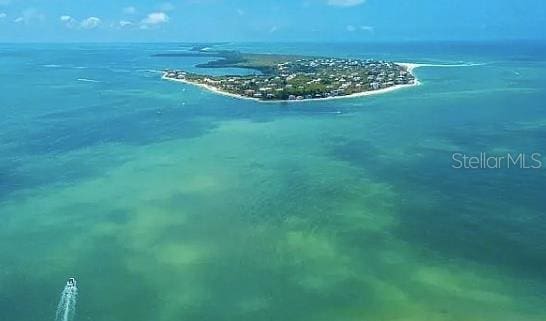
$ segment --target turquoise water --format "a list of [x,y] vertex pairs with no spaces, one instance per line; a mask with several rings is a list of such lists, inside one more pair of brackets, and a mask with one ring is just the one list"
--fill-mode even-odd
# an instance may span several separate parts
[[[265,104],[219,96],[188,85],[160,80],[163,68],[191,69],[204,59],[151,56],[180,49],[177,44],[0,45],[0,129],[0,321],[53,321],[60,295],[68,276],[78,278],[77,320],[114,321],[125,320],[251,320],[520,321],[546,320],[546,174],[544,169],[453,170],[451,153],[546,153],[546,85],[546,46],[529,44],[412,43],[374,45],[354,44],[232,44],[223,46],[247,51],[343,56],[436,64],[476,63],[471,67],[423,67],[415,70],[424,85],[378,96],[297,104]],[[215,70],[231,74],[242,70]]]

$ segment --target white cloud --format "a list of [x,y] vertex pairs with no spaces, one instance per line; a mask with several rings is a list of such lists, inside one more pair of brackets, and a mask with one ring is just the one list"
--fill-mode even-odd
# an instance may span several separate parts
[[44,20],[45,19],[45,15],[37,10],[33,8],[28,8],[22,12],[21,16],[20,16],[14,20],[15,23],[19,23],[30,24],[33,22],[40,22]]
[[148,16],[141,21],[141,26],[142,24],[143,29],[145,29],[150,26],[163,24],[164,23],[168,22],[170,18],[169,17],[166,13],[162,12],[155,12],[148,14]]
[[345,27],[349,33],[350,32],[361,31],[371,33],[369,34],[373,34],[375,32],[375,28],[372,26],[361,26],[347,25],[347,27]]
[[94,29],[98,27],[102,22],[102,21],[100,18],[96,17],[90,17],[86,19],[85,18],[82,22],[81,20],[80,26],[84,29]]
[[133,24],[134,26],[134,23],[130,21],[125,20],[121,20],[120,22],[119,20],[119,26],[123,28],[132,26]]
[[59,19],[65,26],[69,28],[73,28],[77,26],[77,20],[72,17],[68,15],[61,15]]
[[347,25],[345,29],[349,32],[361,31],[370,33],[374,33],[375,32],[375,28],[372,26],[360,25],[362,26]]
[[328,0],[327,3],[328,5],[342,7],[350,7],[360,5],[364,3],[365,3],[366,0]]
[[137,13],[137,11],[136,7],[132,6],[128,6],[128,7],[123,8],[122,12],[127,15],[132,15]]
[[3,12],[1,12],[0,15],[0,19],[5,19],[7,16],[7,14]]

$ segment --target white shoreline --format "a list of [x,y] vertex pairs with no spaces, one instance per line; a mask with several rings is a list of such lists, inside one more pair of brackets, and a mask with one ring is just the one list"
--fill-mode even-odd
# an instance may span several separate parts
[[294,103],[313,102],[330,100],[354,98],[368,96],[383,94],[395,91],[400,89],[418,86],[422,84],[415,76],[412,72],[414,69],[425,65],[410,63],[394,63],[398,65],[406,68],[408,72],[412,74],[415,78],[414,83],[412,84],[395,85],[390,87],[380,89],[361,92],[348,95],[317,98],[298,100],[266,100],[229,93],[208,85],[197,83],[182,79],[168,78],[166,72],[163,74],[162,79],[183,83],[203,88],[217,94],[238,99],[250,100],[262,103]]

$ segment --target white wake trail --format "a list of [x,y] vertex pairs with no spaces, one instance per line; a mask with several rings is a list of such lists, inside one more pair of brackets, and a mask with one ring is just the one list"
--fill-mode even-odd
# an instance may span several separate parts
[[422,67],[435,67],[444,68],[463,67],[470,67],[487,65],[484,63],[470,63],[448,64],[432,64],[410,63],[395,63],[397,64],[406,67],[409,72],[412,72],[414,69]]
[[73,320],[75,313],[76,304],[77,298],[77,288],[75,284],[67,284],[63,290],[57,308],[55,321],[69,321]]

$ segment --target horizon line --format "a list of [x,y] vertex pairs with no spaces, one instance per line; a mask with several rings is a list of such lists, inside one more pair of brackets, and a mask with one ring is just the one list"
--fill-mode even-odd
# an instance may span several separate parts
[[534,38],[507,38],[505,39],[499,38],[497,39],[456,39],[452,40],[436,39],[421,39],[391,40],[357,41],[349,40],[297,40],[275,41],[238,40],[236,41],[122,41],[111,41],[107,40],[103,41],[0,41],[0,44],[209,44],[213,45],[226,44],[250,44],[255,43],[266,44],[272,44],[276,43],[283,44],[313,43],[318,44],[384,44],[407,43],[490,43],[513,42],[525,42],[546,43],[546,39]]

